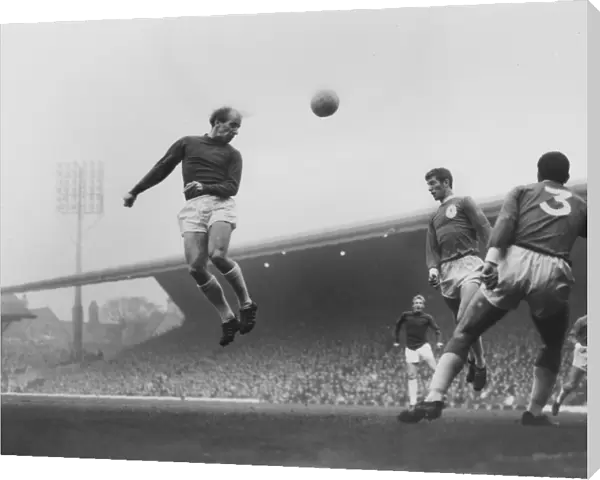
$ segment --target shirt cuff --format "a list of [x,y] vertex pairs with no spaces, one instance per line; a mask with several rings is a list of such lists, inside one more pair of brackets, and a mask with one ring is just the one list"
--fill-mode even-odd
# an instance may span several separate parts
[[485,258],[485,261],[491,263],[498,264],[501,258],[501,253],[499,249],[494,247],[490,247]]

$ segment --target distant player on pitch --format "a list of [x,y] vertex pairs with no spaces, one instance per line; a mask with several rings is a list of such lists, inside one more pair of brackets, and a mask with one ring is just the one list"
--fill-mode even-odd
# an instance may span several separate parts
[[561,406],[568,396],[577,389],[583,378],[587,373],[587,314],[577,320],[574,324],[570,334],[570,338],[574,346],[572,365],[569,370],[566,381],[563,384],[561,390],[552,407],[552,413],[554,416],[558,415]]
[[453,380],[462,369],[470,348],[482,334],[504,317],[511,310],[516,309],[522,300],[528,301],[533,322],[541,337],[543,344],[535,365],[533,385],[529,405],[521,420],[522,425],[539,426],[554,425],[542,412],[552,393],[561,364],[562,349],[569,322],[569,297],[574,281],[569,256],[578,237],[587,238],[587,203],[564,185],[569,179],[570,162],[561,152],[548,152],[538,160],[538,183],[514,188],[506,198],[491,235],[483,273],[484,287],[478,290],[469,303],[459,314],[459,323],[439,362],[430,385],[430,391],[425,401],[413,409],[402,412],[398,418],[401,422],[414,423],[424,419],[432,420],[440,417],[444,406],[443,399]]
[[[226,106],[213,112],[209,119],[211,131],[203,136],[185,136],[172,145],[165,155],[150,171],[124,198],[124,207],[132,207],[139,194],[158,184],[170,175],[178,164],[182,163],[185,203],[178,216],[180,230],[184,243],[185,257],[189,267],[189,271],[201,290],[220,315],[222,322],[221,346],[226,346],[234,340],[236,333],[247,334],[255,327],[257,305],[251,299],[239,265],[227,256],[232,232],[236,228],[237,216],[234,197],[238,192],[242,174],[242,158],[239,152],[230,145],[241,127],[242,115],[237,111]],[[207,269],[209,259],[224,276],[236,294],[240,304],[239,320],[230,307],[219,282]]]
[[430,329],[434,331],[436,335],[436,347],[440,349],[443,345],[440,340],[441,338],[441,332],[439,327],[432,316],[424,312],[425,300],[423,296],[418,295],[413,298],[412,311],[404,312],[396,323],[395,334],[395,345],[397,348],[400,344],[400,334],[402,327],[405,327],[406,339],[405,350],[408,378],[409,408],[413,408],[417,405],[418,391],[418,366],[423,361],[434,371],[436,367],[436,362],[433,351],[427,339],[427,333]]
[[[481,274],[484,263],[479,256],[479,241],[485,246],[490,238],[491,226],[486,216],[471,197],[460,197],[453,194],[453,176],[447,168],[436,168],[426,173],[425,177],[430,193],[441,205],[430,221],[426,239],[426,261],[429,274],[429,283],[440,290],[445,301],[453,314],[455,322],[459,315],[459,309],[467,304],[481,285]],[[472,384],[475,391],[481,391],[487,383],[487,370],[484,355],[482,339],[480,337],[472,346],[468,361],[467,382]]]

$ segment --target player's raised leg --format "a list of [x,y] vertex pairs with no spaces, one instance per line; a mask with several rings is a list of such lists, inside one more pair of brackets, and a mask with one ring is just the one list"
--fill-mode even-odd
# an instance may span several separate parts
[[[254,328],[256,320],[257,305],[252,301],[240,266],[228,256],[228,252],[232,233],[235,223],[227,221],[218,220],[211,224],[209,232],[208,246],[209,258],[218,270],[223,274],[225,278],[231,286],[238,300],[240,309],[240,322],[239,329],[241,334],[245,334],[250,332]],[[214,217],[220,212],[217,210],[213,215]]]
[[[487,368],[484,355],[483,340],[480,336],[471,347],[468,360],[469,368],[467,376],[467,382],[472,383],[474,391],[479,392],[485,387],[487,381]],[[480,281],[470,281],[463,284],[460,289],[461,295],[461,308],[466,308],[475,294],[480,288]],[[460,309],[457,318],[460,318]]]
[[469,302],[459,316],[459,323],[445,349],[444,353],[440,359],[430,386],[430,393],[425,401],[441,401],[456,376],[462,368],[467,357],[469,351],[480,336],[506,315],[507,311],[496,307],[489,302],[481,290],[477,290]]
[[[444,301],[452,313],[455,324],[458,322],[458,318],[461,302],[460,297],[455,298],[451,298],[443,296]],[[469,366],[466,379],[467,383],[472,383],[474,379],[475,368],[474,370],[475,360],[474,355],[472,351],[469,351],[467,362]]]
[[203,293],[219,314],[222,322],[222,336],[220,342],[221,346],[225,346],[232,342],[239,328],[238,320],[233,312],[226,299],[222,288],[217,279],[209,272],[207,267],[208,259],[208,234],[205,232],[183,232],[184,246],[184,251],[190,274],[194,279]]

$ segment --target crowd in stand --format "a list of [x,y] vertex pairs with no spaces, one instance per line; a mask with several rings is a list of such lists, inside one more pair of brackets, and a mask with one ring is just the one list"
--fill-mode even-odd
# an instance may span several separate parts
[[[201,335],[194,326],[185,325],[123,352],[113,360],[98,360],[74,372],[49,374],[44,382],[36,382],[24,390],[36,392],[123,395],[159,395],[184,397],[235,398],[252,398],[270,402],[284,403],[404,406],[407,400],[405,360],[402,350],[394,347],[391,330],[387,327],[369,329],[358,326],[328,335],[314,328],[299,327],[294,331],[286,330],[285,334],[258,332],[240,339],[225,349],[218,347],[212,335]],[[539,344],[536,333],[530,325],[507,325],[497,326],[485,336],[485,345],[490,373],[489,384],[482,394],[476,396],[464,380],[464,373],[453,385],[448,398],[452,406],[478,406],[501,405],[512,407],[527,404],[532,379],[533,367]],[[579,393],[571,398],[570,404],[586,404],[585,381]],[[421,368],[421,393],[432,375],[423,364]],[[566,346],[562,369],[565,373],[571,359],[571,348]]]

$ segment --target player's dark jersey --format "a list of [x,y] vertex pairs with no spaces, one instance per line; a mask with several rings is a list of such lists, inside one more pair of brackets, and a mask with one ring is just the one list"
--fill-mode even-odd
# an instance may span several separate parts
[[421,347],[427,342],[427,331],[430,329],[434,330],[438,338],[441,332],[439,327],[434,320],[432,316],[426,313],[422,312],[407,311],[402,314],[396,324],[395,335],[396,343],[399,343],[399,337],[401,329],[404,325],[406,334],[406,347],[413,350],[419,349]]
[[426,262],[428,268],[438,268],[440,264],[466,256],[479,254],[479,241],[487,245],[491,228],[489,221],[471,197],[451,197],[440,205],[437,211],[430,219],[426,242]]
[[[212,139],[208,135],[183,137],[172,145],[165,155],[136,186],[132,189],[130,193],[137,195],[163,181],[181,161],[184,186],[190,182],[196,181],[204,185],[200,195],[213,195],[224,198],[235,196],[238,192],[242,173],[242,157],[236,149],[228,144],[223,144]],[[185,194],[186,200],[199,195],[189,190]]]
[[587,348],[587,314],[577,320],[573,325],[572,330],[572,334],[579,343]]
[[512,245],[517,245],[530,250],[568,260],[577,237],[587,238],[587,203],[580,197],[564,186],[554,182],[545,181],[538,183],[517,187],[510,192],[505,200],[491,235],[489,246],[503,250]]

